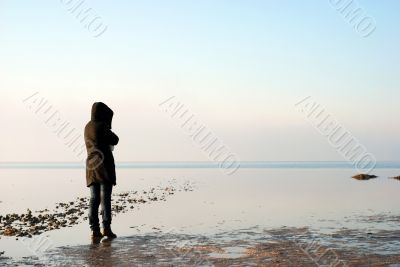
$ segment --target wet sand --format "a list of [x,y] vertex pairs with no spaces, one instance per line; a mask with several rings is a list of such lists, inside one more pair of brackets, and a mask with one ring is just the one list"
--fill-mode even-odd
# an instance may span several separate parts
[[[399,232],[380,232],[372,233],[349,229],[344,229],[333,234],[326,235],[308,228],[295,228],[283,227],[275,229],[263,229],[255,228],[223,233],[211,236],[193,235],[160,231],[144,235],[137,235],[98,242],[88,245],[69,247],[63,247],[48,251],[35,257],[29,257],[19,261],[3,261],[4,266],[24,265],[33,266],[188,266],[387,266],[400,263],[400,253],[384,254],[376,253],[373,248],[389,244],[399,237]],[[357,249],[346,246],[348,242],[358,245]],[[372,245],[368,247],[359,244],[367,242]]]

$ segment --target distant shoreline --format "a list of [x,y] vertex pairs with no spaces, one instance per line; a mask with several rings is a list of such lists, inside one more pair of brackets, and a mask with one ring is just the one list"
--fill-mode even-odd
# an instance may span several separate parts
[[[349,169],[354,167],[351,163],[344,161],[242,161],[240,164],[240,168],[252,168],[283,169],[287,168],[294,169],[335,169],[342,168]],[[194,168],[192,169],[201,168],[220,168],[221,162],[199,161],[160,161],[158,162],[117,162],[116,167],[120,169],[149,168]],[[84,163],[76,162],[0,162],[0,169],[80,169],[85,168]],[[400,161],[379,161],[375,168],[380,169],[400,169]]]

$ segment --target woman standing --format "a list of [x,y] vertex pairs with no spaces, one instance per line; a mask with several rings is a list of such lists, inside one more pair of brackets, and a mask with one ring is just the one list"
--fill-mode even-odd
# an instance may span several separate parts
[[[116,236],[111,229],[112,214],[111,213],[111,199],[112,189],[116,184],[116,176],[114,159],[112,151],[113,146],[117,144],[119,140],[118,136],[111,131],[111,126],[113,115],[113,111],[105,104],[101,102],[97,102],[92,105],[91,119],[86,125],[84,134],[86,147],[88,156],[86,163],[86,179],[87,185],[90,189],[89,217],[89,222],[92,233],[92,238],[101,238],[105,236],[109,238],[115,238]],[[103,233],[100,232],[100,228],[98,214],[98,210],[101,203],[102,215]]]

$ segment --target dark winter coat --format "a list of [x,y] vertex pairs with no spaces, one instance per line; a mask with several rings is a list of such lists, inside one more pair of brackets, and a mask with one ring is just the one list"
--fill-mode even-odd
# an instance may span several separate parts
[[114,158],[110,146],[118,145],[117,144],[119,140],[118,136],[111,131],[113,112],[108,106],[101,102],[97,102],[93,104],[91,114],[91,119],[86,125],[84,133],[85,142],[88,155],[86,163],[86,179],[88,188],[92,183],[108,183],[116,186],[116,178]]

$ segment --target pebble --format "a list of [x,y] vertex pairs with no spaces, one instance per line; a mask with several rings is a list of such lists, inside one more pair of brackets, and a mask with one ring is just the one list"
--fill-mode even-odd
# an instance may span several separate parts
[[[30,238],[35,235],[39,235],[45,232],[53,230],[72,226],[78,224],[87,219],[86,215],[88,208],[89,198],[84,198],[80,197],[73,201],[65,203],[56,203],[55,208],[51,211],[47,209],[32,212],[29,208],[25,213],[21,214],[11,213],[13,214],[0,215],[0,236],[28,237]],[[134,204],[138,205],[158,201],[166,201],[166,196],[175,194],[178,191],[193,191],[193,185],[188,182],[178,188],[174,186],[152,188],[148,191],[144,191],[139,196],[137,191],[126,192],[113,195],[113,211],[115,214],[127,212],[130,209],[134,209]]]

